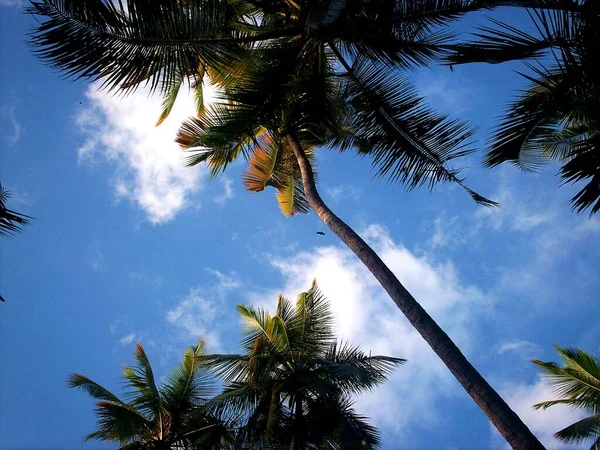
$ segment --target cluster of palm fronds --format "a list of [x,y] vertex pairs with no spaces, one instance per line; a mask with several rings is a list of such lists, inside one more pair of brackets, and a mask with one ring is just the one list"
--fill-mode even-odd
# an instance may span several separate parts
[[545,409],[557,405],[564,405],[585,411],[589,416],[578,421],[555,433],[555,437],[564,443],[580,444],[591,441],[592,443],[590,450],[600,450],[600,359],[579,349],[564,349],[556,345],[555,347],[562,359],[562,365],[551,362],[534,361],[540,368],[550,384],[554,386],[556,394],[561,398],[555,400],[547,401],[534,405],[535,409]]
[[560,175],[565,183],[585,181],[585,185],[572,199],[573,208],[580,212],[589,208],[592,214],[600,210],[600,65],[597,60],[600,53],[600,3],[595,0],[564,1],[556,10],[531,10],[530,15],[539,32],[534,36],[509,25],[494,21],[495,27],[486,27],[479,32],[477,42],[461,46],[456,54],[450,57],[451,63],[480,62],[497,63],[512,60],[528,60],[529,73],[523,74],[532,84],[512,105],[496,132],[485,162],[490,167],[509,160],[526,170],[535,170],[550,160],[556,160],[561,164]]
[[[208,354],[202,341],[185,352],[183,363],[170,373],[163,387],[157,387],[149,361],[143,347],[138,343],[135,353],[136,365],[123,369],[128,389],[124,401],[101,386],[82,375],[74,374],[69,379],[70,386],[81,388],[97,400],[98,429],[85,439],[98,439],[120,443],[122,449],[296,449],[373,449],[379,445],[378,431],[352,409],[352,396],[373,388],[385,381],[393,369],[405,361],[399,358],[367,355],[357,347],[337,341],[333,332],[333,321],[327,301],[314,283],[309,290],[299,295],[296,304],[280,296],[274,316],[260,309],[237,306],[246,323],[241,354]],[[224,387],[221,393],[216,395],[217,379]]]
[[[47,0],[33,3],[30,12],[47,18],[33,35],[33,43],[42,58],[71,76],[101,79],[103,87],[129,91],[144,83],[164,94],[164,109],[159,122],[168,114],[183,83],[188,78],[198,101],[198,116],[183,125],[178,142],[193,152],[188,163],[208,162],[216,174],[241,154],[250,162],[245,180],[249,189],[257,191],[269,186],[276,187],[281,207],[285,214],[307,211],[297,161],[289,147],[288,136],[295,136],[309,155],[318,146],[353,151],[372,160],[378,174],[402,182],[409,188],[449,181],[464,185],[451,161],[472,151],[468,146],[471,131],[464,123],[429,110],[399,70],[428,63],[448,53],[453,36],[438,27],[477,9],[499,5],[528,3],[523,1],[478,0],[366,1],[218,0],[186,1],[169,0],[116,2],[101,0]],[[203,107],[202,85],[209,80],[221,90],[211,109]],[[467,188],[474,200],[487,205],[494,204]]]

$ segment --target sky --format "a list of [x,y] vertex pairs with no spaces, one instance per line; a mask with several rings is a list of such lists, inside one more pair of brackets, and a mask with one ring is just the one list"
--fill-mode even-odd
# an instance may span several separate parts
[[[203,336],[211,352],[236,352],[241,326],[235,304],[257,305],[274,310],[279,292],[292,299],[316,280],[335,311],[337,335],[369,351],[408,359],[385,385],[356,399],[356,410],[370,418],[383,434],[383,449],[506,449],[493,427],[362,265],[313,214],[284,218],[279,211],[272,191],[246,193],[241,178],[245,165],[235,162],[224,176],[212,180],[204,167],[184,168],[183,155],[173,140],[179,124],[193,112],[192,102],[182,95],[167,121],[155,128],[161,102],[141,90],[129,97],[110,96],[85,80],[73,82],[41,64],[29,51],[26,35],[36,23],[17,0],[0,0],[0,182],[13,193],[9,206],[36,218],[21,234],[0,240],[0,292],[7,302],[0,305],[0,449],[108,449],[116,446],[99,442],[81,443],[84,436],[94,430],[93,401],[83,393],[67,388],[66,379],[71,372],[80,372],[116,392],[121,386],[121,367],[132,362],[134,344],[142,342],[160,378],[177,364],[186,348]],[[535,412],[533,403],[553,398],[552,390],[542,379],[530,359],[557,360],[552,344],[600,353],[599,303],[600,218],[573,214],[568,203],[577,187],[560,185],[553,165],[536,174],[525,174],[509,164],[490,170],[481,167],[481,150],[463,161],[464,174],[470,187],[501,203],[501,208],[487,209],[474,204],[465,192],[452,185],[406,192],[403,187],[378,178],[366,159],[321,148],[317,155],[320,191],[333,210],[365,238],[418,300],[549,449],[563,448],[551,434],[581,417],[578,412],[557,407]],[[506,102],[526,83],[512,65],[419,69],[410,76],[433,107],[470,121],[478,130],[474,146],[482,149]],[[513,20],[515,12],[507,9],[499,16]]]

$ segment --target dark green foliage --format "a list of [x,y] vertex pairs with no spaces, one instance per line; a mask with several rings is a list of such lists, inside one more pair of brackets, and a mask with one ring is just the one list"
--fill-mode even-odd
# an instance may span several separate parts
[[584,186],[571,200],[574,209],[581,213],[588,208],[593,215],[600,209],[600,146],[600,66],[597,60],[600,50],[600,4],[593,0],[564,2],[558,10],[533,10],[531,14],[540,34],[533,36],[508,25],[494,21],[495,28],[483,28],[477,36],[480,41],[459,47],[459,51],[448,59],[451,63],[480,62],[496,63],[518,59],[536,59],[537,65],[528,65],[533,74],[524,76],[532,83],[510,107],[505,117],[497,128],[485,161],[491,167],[509,160],[525,170],[535,170],[552,159],[562,164],[559,174],[564,183],[585,182]]
[[295,305],[283,297],[279,297],[276,314],[272,316],[264,310],[238,306],[239,311],[247,323],[242,342],[243,353],[239,355],[207,355],[208,364],[225,381],[225,390],[212,401],[222,407],[246,424],[237,431],[238,442],[243,448],[304,449],[340,449],[377,448],[379,441],[378,432],[353,410],[351,396],[372,389],[385,381],[395,367],[403,363],[404,359],[382,356],[372,356],[346,343],[338,343],[333,332],[333,319],[327,302],[314,283],[310,290],[299,295]]
[[[293,1],[211,0],[194,1],[158,0],[154,2],[131,0],[125,5],[104,0],[46,0],[34,3],[30,11],[46,19],[31,36],[39,56],[69,76],[101,79],[105,88],[131,90],[145,82],[165,95],[160,122],[169,114],[184,79],[190,79],[198,95],[198,116],[184,124],[177,142],[194,152],[188,161],[191,165],[207,161],[216,175],[241,154],[261,169],[250,174],[251,190],[275,187],[282,210],[287,215],[308,211],[297,164],[285,137],[294,134],[311,154],[319,146],[356,150],[358,154],[370,158],[378,173],[411,188],[450,181],[465,186],[450,163],[471,151],[467,143],[472,132],[462,123],[429,110],[397,70],[429,63],[447,53],[453,38],[439,27],[473,10],[523,2],[482,0],[389,1],[371,0],[356,2],[338,0],[298,2]],[[211,108],[203,108],[201,88],[204,79],[216,84],[223,92]],[[474,200],[487,206],[495,204],[465,187]]]
[[23,214],[7,208],[7,202],[10,197],[10,191],[4,189],[0,183],[0,237],[9,235],[20,231],[22,227],[28,224],[31,218],[30,216]]

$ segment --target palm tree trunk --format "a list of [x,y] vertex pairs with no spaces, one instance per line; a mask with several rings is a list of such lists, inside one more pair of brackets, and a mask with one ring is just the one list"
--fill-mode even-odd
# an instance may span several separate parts
[[436,353],[513,449],[527,450],[544,449],[543,446],[516,414],[470,363],[450,338],[422,307],[406,289],[370,246],[351,228],[333,213],[323,201],[317,191],[311,166],[296,135],[287,134],[287,139],[299,164],[306,197],[311,207],[322,221],[335,234],[353,251],[380,283],[408,320]]

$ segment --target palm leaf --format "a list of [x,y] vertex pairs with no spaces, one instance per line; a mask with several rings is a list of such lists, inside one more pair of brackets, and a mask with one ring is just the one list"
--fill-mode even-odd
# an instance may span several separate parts
[[338,57],[342,62],[347,73],[347,91],[348,101],[351,106],[348,117],[353,134],[349,136],[350,140],[338,142],[342,149],[356,147],[360,155],[371,157],[378,171],[378,176],[388,176],[391,180],[400,182],[413,189],[427,183],[431,187],[440,182],[454,182],[463,187],[476,202],[488,206],[496,204],[463,185],[463,180],[458,177],[458,170],[447,167],[448,162],[472,152],[464,147],[473,133],[465,124],[434,113],[424,106],[422,99],[418,97],[405,78],[392,70],[380,64],[358,58],[352,67],[346,63],[343,55],[337,51]]
[[95,399],[107,401],[115,403],[123,403],[118,397],[102,386],[88,378],[80,374],[71,374],[68,379],[68,386],[72,388],[82,389]]
[[122,444],[127,444],[139,439],[143,439],[150,435],[153,431],[152,422],[148,421],[144,416],[131,405],[106,401],[102,401],[97,404],[96,409],[96,414],[98,417],[98,430],[86,436],[84,440],[99,439],[109,441],[116,441]]
[[7,201],[10,197],[10,191],[4,189],[0,183],[0,236],[5,236],[19,232],[22,228],[30,222],[31,217],[7,208],[6,205]]
[[237,46],[214,40],[219,37],[235,37],[236,33],[228,23],[228,2],[224,0],[206,0],[195,2],[177,2],[169,0],[158,0],[151,2],[140,0],[129,0],[126,5],[102,0],[86,0],[82,2],[73,2],[69,0],[46,0],[39,2],[34,2],[27,12],[46,18],[32,35],[32,43],[39,57],[51,65],[60,69],[68,76],[80,78],[102,79],[102,86],[111,89],[119,88],[134,89],[140,82],[147,81],[153,91],[162,86],[172,87],[183,74],[195,74],[199,64],[222,69],[225,61],[235,60],[240,53]]

